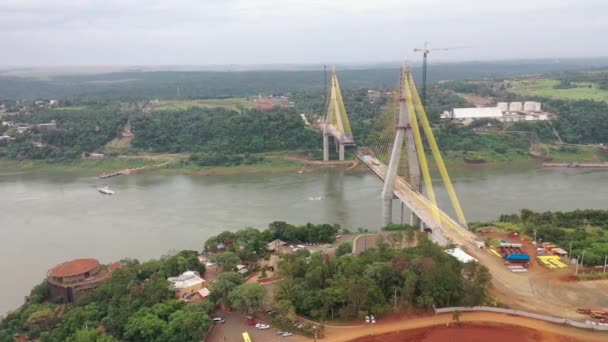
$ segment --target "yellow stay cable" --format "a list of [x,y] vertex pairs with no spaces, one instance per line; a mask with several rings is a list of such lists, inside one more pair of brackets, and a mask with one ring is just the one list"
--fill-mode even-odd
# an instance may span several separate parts
[[449,176],[442,157],[435,139],[427,117],[414,83],[412,76],[409,73],[408,77],[410,84],[411,92],[413,96],[414,104],[429,144],[435,161],[438,167],[449,196],[459,221],[466,227],[467,223],[455,191]]
[[422,140],[420,131],[412,99],[412,93],[408,78],[405,78],[404,83],[406,95],[406,102],[410,115],[410,123],[415,140],[416,150],[422,173],[424,182],[427,192],[428,197],[432,204],[432,215],[434,220],[441,225],[441,221],[431,178]]
[[352,137],[352,132],[345,107],[340,88],[337,76],[334,74],[335,83],[336,91],[336,99],[338,103],[339,108],[339,113],[343,127],[345,133]]

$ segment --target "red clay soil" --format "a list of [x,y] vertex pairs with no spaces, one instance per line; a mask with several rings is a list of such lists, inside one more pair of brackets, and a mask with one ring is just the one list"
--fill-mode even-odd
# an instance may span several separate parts
[[351,340],[351,342],[435,342],[452,341],[483,342],[491,341],[494,342],[528,342],[539,341],[572,342],[585,340],[575,339],[546,332],[542,332],[526,328],[508,325],[468,324],[460,327],[453,325],[449,326],[438,326],[413,330],[396,332],[378,336],[372,336]]

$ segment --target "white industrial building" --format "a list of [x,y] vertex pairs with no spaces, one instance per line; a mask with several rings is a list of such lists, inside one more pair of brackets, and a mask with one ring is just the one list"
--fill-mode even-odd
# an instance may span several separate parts
[[541,102],[527,101],[525,102],[498,102],[496,107],[489,107],[455,108],[450,112],[446,111],[441,116],[442,119],[450,119],[468,125],[475,120],[482,119],[494,119],[501,122],[537,121],[550,120],[552,114],[542,111],[542,107]]
[[454,108],[452,112],[452,119],[468,119],[473,118],[471,119],[484,118],[499,118],[503,116],[503,112],[497,107],[487,107],[483,108]]
[[541,110],[541,104],[540,102],[526,101],[523,106],[523,111],[528,112],[540,112]]
[[523,106],[522,102],[513,102],[509,103],[509,111],[512,112],[518,112],[523,111]]

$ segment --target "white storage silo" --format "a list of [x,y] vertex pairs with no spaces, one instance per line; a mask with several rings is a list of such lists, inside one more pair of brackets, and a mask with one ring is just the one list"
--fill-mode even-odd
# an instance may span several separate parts
[[497,106],[502,112],[507,112],[509,109],[509,104],[506,102],[499,102],[498,101]]
[[514,112],[519,112],[523,110],[523,107],[522,102],[511,102],[509,105],[509,111]]

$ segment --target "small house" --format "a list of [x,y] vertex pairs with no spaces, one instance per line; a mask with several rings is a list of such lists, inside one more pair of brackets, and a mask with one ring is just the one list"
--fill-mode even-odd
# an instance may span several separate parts
[[181,299],[187,299],[193,295],[197,294],[199,290],[200,290],[206,287],[206,281],[200,277],[198,273],[193,271],[187,271],[176,277],[169,277],[167,280],[171,283],[170,288],[171,291],[175,292],[176,298]]

